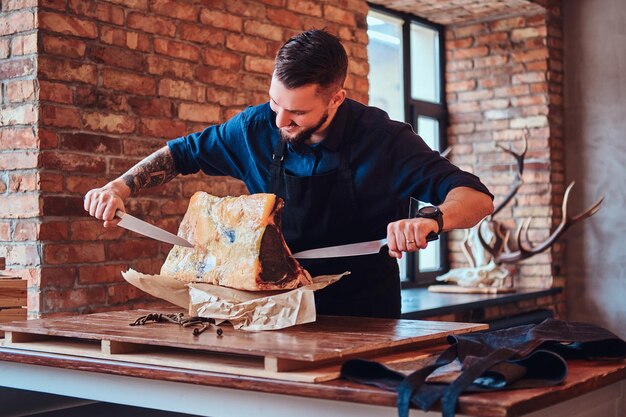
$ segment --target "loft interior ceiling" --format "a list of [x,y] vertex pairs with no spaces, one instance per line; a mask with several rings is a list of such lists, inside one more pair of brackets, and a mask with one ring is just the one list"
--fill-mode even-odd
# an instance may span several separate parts
[[515,16],[540,13],[546,9],[540,5],[528,0],[403,0],[368,0],[373,4],[381,5],[391,10],[407,13],[424,18],[432,22],[444,25],[458,25],[504,18],[510,16]]

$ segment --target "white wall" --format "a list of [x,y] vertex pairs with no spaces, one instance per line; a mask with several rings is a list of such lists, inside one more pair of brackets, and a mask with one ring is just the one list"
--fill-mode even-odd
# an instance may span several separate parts
[[626,339],[626,0],[566,0],[562,2],[564,21],[565,55],[565,111],[566,181],[577,181],[570,199],[571,213],[577,213],[604,194],[606,200],[596,215],[571,229],[566,235],[567,267],[566,295],[569,320],[592,322],[605,327]]

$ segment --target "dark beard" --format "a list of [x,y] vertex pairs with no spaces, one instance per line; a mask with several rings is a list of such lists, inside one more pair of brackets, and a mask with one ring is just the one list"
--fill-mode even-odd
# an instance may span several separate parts
[[303,143],[309,140],[312,136],[312,134],[316,132],[327,120],[329,115],[327,110],[315,126],[304,130],[293,137],[289,137],[283,133],[282,129],[279,129],[280,137],[287,143],[294,144],[298,144]]

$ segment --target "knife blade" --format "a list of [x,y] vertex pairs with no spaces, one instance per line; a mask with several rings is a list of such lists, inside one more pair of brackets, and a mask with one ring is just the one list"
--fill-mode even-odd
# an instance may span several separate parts
[[[355,256],[374,254],[378,253],[383,246],[387,244],[387,238],[378,240],[342,245],[328,247],[306,250],[293,254],[292,256],[298,259],[316,259]],[[438,235],[432,231],[426,236],[426,241],[438,240]]]
[[115,216],[122,220],[117,225],[124,228],[160,241],[180,246],[192,248],[194,246],[186,240],[149,223],[148,223],[120,210],[116,210]]

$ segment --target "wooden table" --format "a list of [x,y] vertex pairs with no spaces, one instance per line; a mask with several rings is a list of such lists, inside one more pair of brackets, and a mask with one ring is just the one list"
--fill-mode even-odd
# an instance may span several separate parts
[[[252,416],[256,417],[271,416],[395,416],[396,394],[378,389],[338,379],[317,383],[278,379],[261,376],[231,374],[198,369],[183,369],[169,362],[153,363],[139,363],[102,357],[91,357],[24,349],[13,347],[0,347],[0,386],[57,394],[80,398],[216,417]],[[588,417],[621,417],[625,416],[626,363],[574,361],[570,363],[570,371],[565,384],[558,387],[465,395],[460,398],[458,416],[505,417],[529,414],[533,417],[581,416]],[[421,348],[420,353],[425,355],[440,351],[440,345]],[[411,416],[439,416],[437,411],[425,413],[414,409]],[[388,353],[387,357],[405,353]]]

